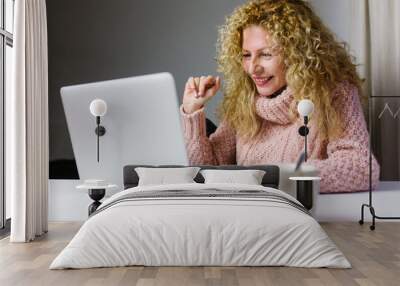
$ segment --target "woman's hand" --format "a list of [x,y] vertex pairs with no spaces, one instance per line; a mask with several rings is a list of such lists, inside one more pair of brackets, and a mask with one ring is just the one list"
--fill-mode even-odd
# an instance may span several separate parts
[[194,112],[202,108],[217,92],[220,87],[220,77],[214,77],[209,75],[209,76],[194,77],[190,77],[187,81],[185,87],[183,98],[183,108],[184,112],[189,114]]

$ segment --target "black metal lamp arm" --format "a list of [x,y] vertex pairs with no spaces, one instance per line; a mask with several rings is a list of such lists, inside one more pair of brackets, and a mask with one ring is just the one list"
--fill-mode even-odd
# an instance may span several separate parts
[[304,125],[300,127],[298,131],[301,136],[305,137],[305,148],[304,157],[304,161],[307,162],[307,136],[309,132],[309,128],[307,127],[308,121],[308,116],[304,116]]
[[96,132],[97,136],[97,162],[99,162],[99,138],[100,136],[98,130],[99,132],[100,124],[100,116],[96,116],[96,121],[97,127],[96,131],[98,132]]

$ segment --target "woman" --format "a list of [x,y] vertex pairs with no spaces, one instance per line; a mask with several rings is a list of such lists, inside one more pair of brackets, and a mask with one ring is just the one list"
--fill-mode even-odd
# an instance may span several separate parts
[[[225,77],[224,96],[219,111],[221,123],[217,130],[207,139],[205,131],[204,105],[216,94],[220,86],[220,78],[212,76],[190,77],[186,83],[181,110],[183,120],[188,153],[191,164],[236,164],[240,165],[293,163],[304,149],[304,138],[297,133],[304,121],[297,114],[296,109],[297,103],[302,99],[307,98],[313,101],[316,108],[309,121],[310,132],[308,136],[308,163],[318,168],[321,179],[320,192],[349,192],[369,189],[369,155],[368,134],[361,104],[361,80],[357,74],[355,66],[343,45],[337,42],[332,34],[304,1],[298,0],[265,0],[246,3],[235,10],[220,30],[218,57],[219,70]],[[379,178],[379,165],[373,156],[372,184],[375,188]]]

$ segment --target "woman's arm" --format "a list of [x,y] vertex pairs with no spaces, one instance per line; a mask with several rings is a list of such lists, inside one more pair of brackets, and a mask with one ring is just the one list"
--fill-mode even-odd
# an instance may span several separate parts
[[[339,115],[344,124],[344,133],[340,138],[330,141],[327,146],[327,152],[328,158],[323,160],[311,159],[306,162],[313,165],[319,169],[321,178],[320,189],[322,193],[345,192],[351,192],[365,190],[369,190],[369,137],[357,89],[356,87],[349,84],[344,84],[342,89],[338,89],[334,96],[334,108],[339,111]],[[380,167],[374,156],[372,156],[372,187],[375,188],[379,180]]]
[[222,122],[214,133],[208,138],[206,135],[205,117],[204,108],[198,110],[190,114],[186,114],[181,106],[180,111],[183,124],[184,134],[189,161],[191,165],[213,165],[236,164],[236,141],[235,132],[224,122]]

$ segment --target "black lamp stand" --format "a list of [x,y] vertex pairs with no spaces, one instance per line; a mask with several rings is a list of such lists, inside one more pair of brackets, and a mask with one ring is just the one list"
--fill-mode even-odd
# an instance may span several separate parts
[[89,189],[88,192],[90,198],[95,201],[88,207],[88,213],[89,217],[93,212],[95,212],[97,209],[101,204],[100,200],[105,196],[106,189]]
[[313,180],[297,180],[296,183],[296,199],[302,203],[306,209],[310,210],[313,206]]

